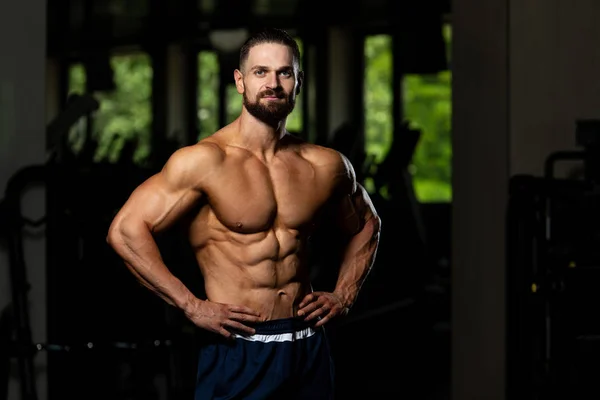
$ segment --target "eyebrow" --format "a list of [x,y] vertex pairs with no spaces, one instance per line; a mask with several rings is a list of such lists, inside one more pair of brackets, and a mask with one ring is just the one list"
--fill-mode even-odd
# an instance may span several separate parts
[[[251,68],[251,70],[263,69],[266,70],[271,70],[271,68],[263,65],[256,65]],[[292,70],[293,70],[293,66],[289,65],[288,66],[284,66],[277,69],[277,71]]]

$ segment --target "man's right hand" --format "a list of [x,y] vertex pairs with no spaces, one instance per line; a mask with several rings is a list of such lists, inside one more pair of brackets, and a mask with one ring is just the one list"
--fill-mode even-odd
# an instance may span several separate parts
[[221,335],[227,338],[233,338],[233,332],[241,334],[253,335],[256,331],[243,323],[260,322],[260,314],[257,312],[247,307],[218,303],[197,299],[185,310],[185,315],[197,326],[201,328]]

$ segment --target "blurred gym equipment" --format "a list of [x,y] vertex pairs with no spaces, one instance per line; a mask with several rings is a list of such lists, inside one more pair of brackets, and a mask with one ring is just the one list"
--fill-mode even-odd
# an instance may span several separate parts
[[[507,323],[508,327],[507,348],[507,398],[547,399],[588,398],[590,393],[600,394],[595,379],[600,371],[596,361],[600,353],[600,322],[597,317],[597,305],[600,300],[597,284],[600,280],[600,229],[598,223],[600,219],[600,121],[584,120],[576,122],[576,142],[582,149],[578,151],[559,151],[548,156],[545,166],[545,176],[537,177],[520,175],[511,178],[507,222]],[[559,178],[556,173],[558,162],[580,161],[579,173],[570,174],[565,178]]]
[[[97,109],[98,103],[94,98],[86,95],[72,97],[63,112],[47,126],[49,161],[45,164],[28,166],[16,172],[8,182],[5,195],[0,204],[0,237],[8,248],[11,302],[0,314],[0,399],[7,399],[11,360],[16,360],[20,394],[22,400],[38,400],[34,367],[35,355],[47,351],[50,368],[48,374],[55,376],[49,389],[60,398],[89,391],[85,399],[106,398],[148,399],[159,398],[159,392],[168,393],[169,398],[180,398],[189,379],[179,369],[183,362],[176,358],[190,354],[189,348],[193,343],[193,334],[161,305],[152,306],[153,302],[131,290],[144,291],[125,276],[115,277],[109,260],[111,253],[104,240],[111,218],[133,188],[152,172],[139,168],[81,162],[72,157],[66,138],[71,127],[82,117]],[[30,286],[23,243],[26,228],[45,228],[47,248],[47,281],[48,343],[33,342],[29,311]],[[48,206],[47,216],[33,221],[22,214],[21,198],[32,186],[45,187]],[[169,318],[175,318],[176,329],[170,330]],[[154,327],[141,322],[145,319],[157,321]],[[134,310],[140,303],[129,298],[144,300],[144,307]],[[121,265],[113,260],[112,266]]]

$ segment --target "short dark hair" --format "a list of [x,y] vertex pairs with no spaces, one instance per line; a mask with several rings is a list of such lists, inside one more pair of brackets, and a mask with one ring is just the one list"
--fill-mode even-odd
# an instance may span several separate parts
[[266,28],[251,35],[245,42],[240,49],[239,62],[240,69],[245,62],[246,62],[251,48],[257,45],[267,43],[277,43],[288,47],[292,50],[294,58],[300,66],[300,51],[297,43],[285,30],[274,28]]

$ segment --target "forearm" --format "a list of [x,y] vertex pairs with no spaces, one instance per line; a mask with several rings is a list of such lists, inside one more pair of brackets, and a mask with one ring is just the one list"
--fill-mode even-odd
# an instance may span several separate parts
[[136,225],[124,223],[112,229],[108,237],[108,242],[116,252],[123,260],[126,266],[141,283],[168,303],[185,311],[190,304],[194,301],[195,297],[183,283],[171,273],[163,261],[158,247],[150,231],[143,223]]
[[351,238],[346,247],[343,256],[338,278],[334,292],[340,299],[345,307],[349,308],[353,305],[364,282],[373,265],[375,258],[379,242],[380,228],[380,221],[378,217],[371,217],[364,225],[362,230]]

